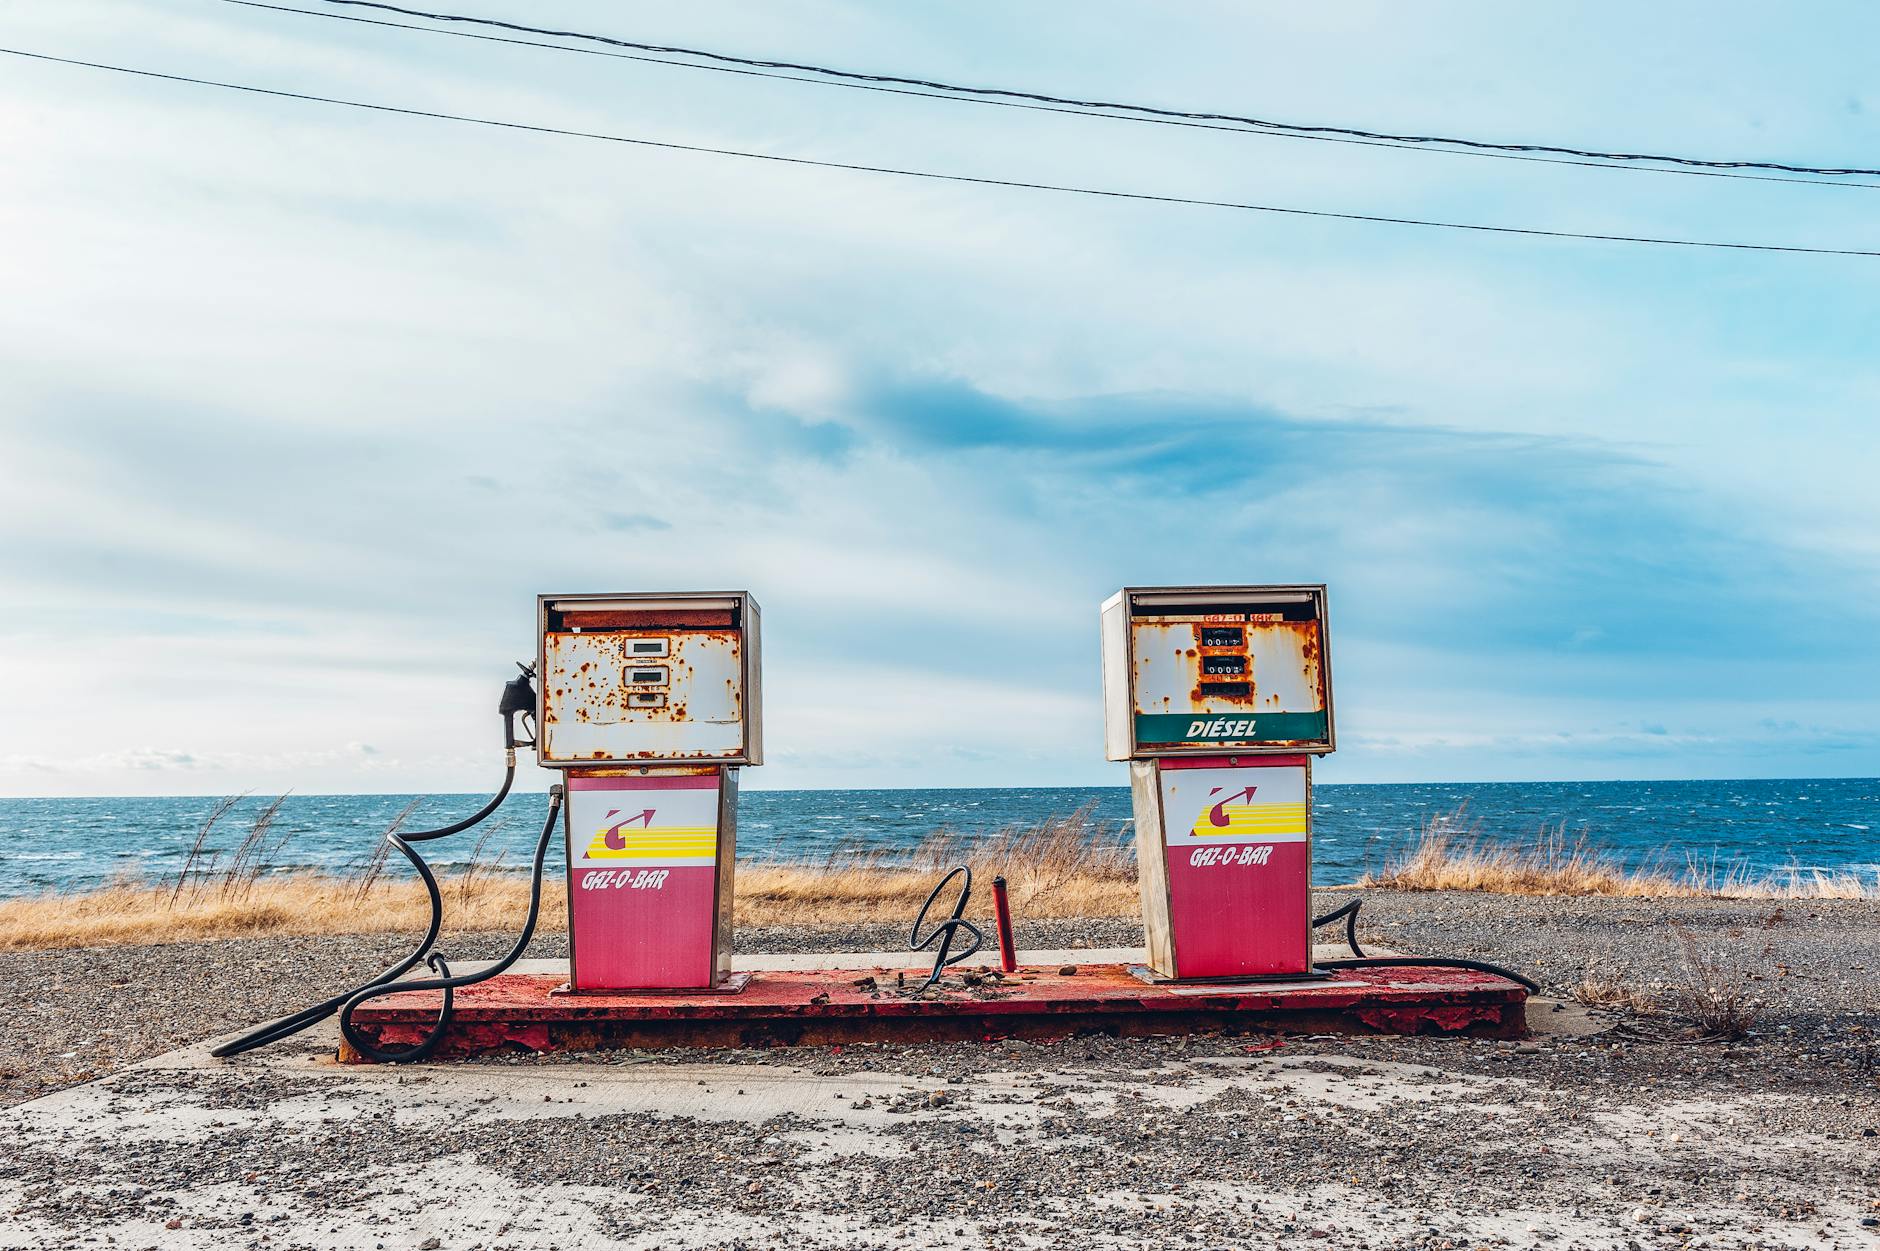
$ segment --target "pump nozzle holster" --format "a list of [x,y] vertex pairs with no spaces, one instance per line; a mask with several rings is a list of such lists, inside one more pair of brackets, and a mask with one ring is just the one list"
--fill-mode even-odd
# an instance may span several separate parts
[[515,719],[518,714],[532,718],[538,701],[532,683],[534,667],[518,663],[521,674],[505,684],[499,707],[499,712],[505,719],[505,746],[511,750],[518,746],[534,746],[534,740],[519,744],[515,733]]

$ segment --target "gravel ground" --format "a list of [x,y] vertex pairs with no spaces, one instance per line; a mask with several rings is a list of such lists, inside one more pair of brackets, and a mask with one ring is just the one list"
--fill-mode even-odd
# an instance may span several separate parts
[[[33,1105],[0,1172],[14,1223],[0,1222],[0,1247],[65,1247],[87,1238],[133,1247],[695,1247],[1076,1246],[1460,1248],[1880,1247],[1880,904],[1539,899],[1369,892],[1359,937],[1409,951],[1476,956],[1522,968],[1562,995],[1589,977],[1671,994],[1690,983],[1689,959],[1763,1004],[1747,1038],[1719,1043],[1677,1013],[1535,1011],[1540,1034],[1523,1044],[1420,1038],[1078,1038],[1047,1044],[887,1046],[503,1059],[453,1067],[452,1081],[564,1080],[547,1109],[476,1112],[498,1096],[422,1098],[424,1074],[348,1095],[294,1067],[315,1062],[311,1043],[206,1071],[136,1070],[101,1086],[91,1130],[48,1129]],[[327,938],[5,955],[0,992],[14,1025],[0,1042],[12,1102],[302,1003],[395,957],[400,944],[384,939]],[[770,1075],[816,1082],[820,1110],[723,1118],[616,1110],[589,1089],[661,1081],[727,1099]],[[741,933],[743,950],[893,948],[897,931],[872,926]],[[1021,946],[1118,946],[1140,941],[1133,922],[1103,919],[1021,927]],[[496,955],[500,936],[460,936],[444,944],[451,956]],[[70,1165],[80,1152],[92,1158],[82,1185]]]
[[[1413,952],[1489,959],[1520,969],[1563,998],[1588,975],[1661,993],[1690,981],[1680,929],[1766,1006],[1754,1041],[1793,1060],[1791,1081],[1870,1080],[1880,1055],[1880,901],[1749,902],[1700,900],[1552,899],[1457,893],[1364,892],[1359,939]],[[408,940],[379,935],[306,937],[0,954],[0,1011],[13,1026],[0,1034],[0,1105],[16,1103],[183,1045],[295,1009],[368,976],[408,951]],[[830,928],[772,927],[740,931],[740,951],[892,950],[906,943],[899,926],[855,925]],[[1049,948],[1134,946],[1143,940],[1133,918],[1020,923],[1020,947]],[[511,940],[502,935],[446,935],[439,948],[455,959],[501,955]],[[530,955],[566,955],[564,935],[540,935]],[[1353,896],[1329,891],[1315,901],[1325,912]],[[1664,1033],[1667,1022],[1635,1022],[1635,1032]]]

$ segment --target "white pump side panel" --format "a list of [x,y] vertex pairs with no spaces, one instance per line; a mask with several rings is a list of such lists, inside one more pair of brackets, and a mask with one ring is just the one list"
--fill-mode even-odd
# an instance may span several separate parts
[[539,758],[545,763],[635,760],[710,760],[739,758],[744,743],[741,638],[730,630],[650,630],[550,633],[545,637],[542,744]]

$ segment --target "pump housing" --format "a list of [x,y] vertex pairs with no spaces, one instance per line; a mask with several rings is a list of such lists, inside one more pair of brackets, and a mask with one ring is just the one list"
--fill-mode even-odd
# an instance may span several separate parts
[[1239,586],[1125,588],[1105,602],[1101,611],[1102,668],[1107,759],[1125,760],[1199,754],[1330,753],[1335,747],[1324,585],[1247,585]]
[[762,761],[758,606],[749,593],[650,593],[543,595],[538,598],[540,700],[538,761],[548,768],[660,763],[754,765]]

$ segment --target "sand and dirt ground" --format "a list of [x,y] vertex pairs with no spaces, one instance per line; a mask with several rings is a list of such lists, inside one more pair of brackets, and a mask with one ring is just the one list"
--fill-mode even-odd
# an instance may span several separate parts
[[[0,959],[8,1152],[0,1160],[0,1247],[429,1248],[1074,1246],[1079,1247],[1880,1247],[1880,904],[1856,901],[1761,903],[1370,894],[1360,935],[1404,950],[1489,957],[1533,972],[1559,1002],[1533,1005],[1534,1039],[1518,1044],[1445,1039],[1209,1037],[696,1053],[640,1052],[388,1068],[339,1068],[319,1037],[225,1063],[207,1060],[200,1041],[312,998],[396,952],[386,939],[306,939],[11,954]],[[1649,1011],[1649,999],[1677,1000],[1692,950],[1764,1007],[1746,1039],[1708,1042],[1680,1015]],[[891,949],[899,934],[872,925],[839,931],[750,931],[741,949]],[[1135,942],[1127,920],[1045,923],[1020,932],[1025,945],[1098,948]],[[1639,1005],[1589,1011],[1570,997],[1584,979],[1643,990]],[[495,935],[447,941],[452,957],[495,954]]]

